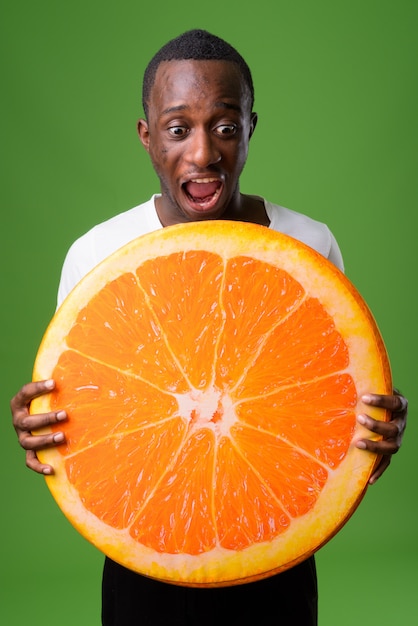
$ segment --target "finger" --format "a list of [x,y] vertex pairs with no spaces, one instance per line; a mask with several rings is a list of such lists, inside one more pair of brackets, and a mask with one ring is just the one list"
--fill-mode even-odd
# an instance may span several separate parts
[[406,398],[400,395],[393,395],[371,394],[364,394],[361,399],[364,403],[369,405],[378,407],[386,409],[394,413],[406,413],[408,406],[408,402]]
[[14,424],[17,431],[24,431],[29,432],[67,420],[67,413],[62,410],[58,411],[45,413],[43,414],[29,415],[26,413],[18,417],[14,420]]
[[13,414],[17,411],[27,407],[34,398],[49,392],[55,387],[55,381],[49,378],[48,380],[33,382],[25,384],[16,394],[12,399],[10,403],[11,409]]
[[30,433],[24,431],[19,434],[19,442],[22,447],[23,448],[28,451],[34,451],[53,446],[61,444],[65,441],[65,436],[63,432],[57,432],[44,435],[37,435],[35,436]]
[[378,455],[386,456],[390,456],[398,452],[399,446],[396,440],[384,440],[374,441],[370,439],[361,439],[356,442],[356,447],[362,450],[367,450]]
[[376,420],[365,414],[361,414],[357,416],[357,421],[366,428],[370,431],[380,435],[386,439],[394,438],[398,437],[400,433],[400,429],[396,420],[392,420],[387,422],[380,420]]
[[383,457],[381,461],[378,465],[376,469],[373,473],[369,479],[368,483],[371,485],[376,483],[376,482],[386,470],[390,464],[391,462],[391,456],[385,456],[387,457]]
[[26,454],[26,464],[28,468],[40,474],[47,475],[52,475],[54,472],[52,466],[46,464],[42,464],[37,457],[35,451],[28,451]]

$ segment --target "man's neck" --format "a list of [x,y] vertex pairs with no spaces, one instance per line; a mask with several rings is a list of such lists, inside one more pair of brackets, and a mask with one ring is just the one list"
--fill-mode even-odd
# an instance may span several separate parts
[[235,221],[249,222],[265,226],[269,226],[270,220],[267,214],[264,201],[261,197],[243,194],[241,194],[241,201],[238,209],[230,213],[226,211],[223,219],[229,219]]
[[[243,194],[239,194],[239,201],[232,204],[219,219],[226,220],[248,222],[265,226],[269,226],[270,221],[266,211],[264,202],[262,197]],[[155,200],[156,211],[162,225],[165,226],[188,221],[183,216],[179,215],[177,220],[172,214],[171,219],[167,220],[167,215],[164,215],[164,211],[162,207],[163,197],[159,195]]]

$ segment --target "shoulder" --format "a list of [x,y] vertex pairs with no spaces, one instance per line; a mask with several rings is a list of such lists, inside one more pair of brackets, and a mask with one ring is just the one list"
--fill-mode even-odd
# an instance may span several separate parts
[[150,200],[117,215],[95,226],[91,229],[74,243],[73,247],[77,249],[87,248],[95,255],[95,265],[127,243],[138,237],[161,227],[155,208],[154,199],[154,195]]
[[59,304],[79,280],[103,260],[124,245],[138,237],[161,227],[155,210],[154,195],[150,200],[131,209],[115,216],[93,227],[73,243],[67,253],[62,269],[58,295]]
[[265,205],[266,211],[270,220],[270,228],[288,235],[306,244],[321,254],[332,262],[340,269],[344,269],[342,256],[336,239],[327,225],[303,214],[281,206],[265,201]]

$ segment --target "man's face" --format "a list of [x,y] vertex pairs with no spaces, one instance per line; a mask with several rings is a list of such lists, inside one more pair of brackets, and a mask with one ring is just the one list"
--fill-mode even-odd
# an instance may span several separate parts
[[233,62],[184,60],[165,62],[159,66],[150,96],[148,120],[139,120],[138,129],[142,143],[149,153],[155,170],[160,180],[162,196],[157,203],[157,209],[163,225],[197,220],[227,218],[240,208],[240,199],[238,181],[247,157],[249,140],[256,124],[256,115],[251,112],[249,90],[242,77],[238,67]]

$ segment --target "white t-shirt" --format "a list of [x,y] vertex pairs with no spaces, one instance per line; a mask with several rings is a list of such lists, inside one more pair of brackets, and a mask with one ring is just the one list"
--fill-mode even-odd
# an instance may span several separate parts
[[[153,195],[150,200],[127,211],[117,215],[94,227],[74,242],[68,252],[63,265],[58,293],[58,306],[78,282],[92,269],[99,263],[119,248],[140,236],[159,229],[163,227],[160,222],[156,211],[155,202],[157,195]],[[304,215],[288,209],[263,200],[267,214],[270,220],[269,228],[288,235],[310,246],[332,262],[343,271],[343,262],[341,253],[336,240],[327,226]]]

